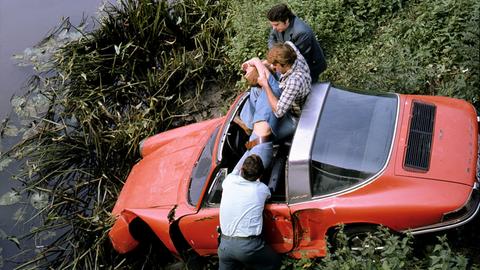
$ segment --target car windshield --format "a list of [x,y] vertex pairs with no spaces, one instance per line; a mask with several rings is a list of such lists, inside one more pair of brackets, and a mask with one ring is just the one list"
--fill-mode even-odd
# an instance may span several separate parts
[[379,172],[387,161],[395,128],[397,108],[397,96],[393,94],[374,95],[331,88],[326,98],[317,126],[312,149],[311,178],[312,195],[317,196],[340,191],[362,182]]
[[212,164],[212,157],[213,151],[215,144],[215,139],[219,130],[219,126],[212,133],[199,158],[193,169],[191,179],[188,196],[191,205],[196,205],[200,198],[201,193],[203,189],[208,175],[209,175]]

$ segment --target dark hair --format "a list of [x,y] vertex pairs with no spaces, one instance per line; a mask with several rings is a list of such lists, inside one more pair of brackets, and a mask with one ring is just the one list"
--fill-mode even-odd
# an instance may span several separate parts
[[283,3],[273,6],[267,13],[267,17],[269,21],[274,22],[286,22],[288,18],[289,19],[291,20],[291,18],[295,16],[294,15],[287,5]]
[[293,65],[297,57],[295,50],[292,47],[285,43],[275,43],[270,49],[267,54],[267,61],[272,64],[279,64],[282,66],[291,65],[289,66]]
[[252,154],[246,158],[242,166],[241,171],[241,176],[247,180],[251,181],[255,181],[256,180],[263,174],[264,168],[263,163],[261,159],[258,155]]

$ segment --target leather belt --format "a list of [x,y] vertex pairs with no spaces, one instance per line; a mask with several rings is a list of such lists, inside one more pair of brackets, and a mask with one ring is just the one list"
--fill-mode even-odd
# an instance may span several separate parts
[[228,235],[221,234],[221,237],[225,239],[236,240],[246,240],[257,239],[261,237],[260,235],[243,236],[226,236]]
[[247,149],[248,150],[252,149],[253,147],[259,144],[269,142],[271,141],[271,136],[269,135],[265,136],[261,136],[256,138],[256,139],[249,141],[245,143],[245,146]]

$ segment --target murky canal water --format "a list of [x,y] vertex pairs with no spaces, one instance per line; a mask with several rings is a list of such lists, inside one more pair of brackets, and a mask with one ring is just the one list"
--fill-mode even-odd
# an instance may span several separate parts
[[[68,17],[73,25],[78,25],[83,18],[87,18],[87,23],[93,26],[93,18],[96,14],[103,0],[0,0],[0,123],[7,117],[12,110],[11,101],[12,94],[21,95],[28,79],[33,73],[31,67],[19,67],[11,56],[21,53],[27,48],[32,47],[50,33],[56,26],[60,25],[63,17]],[[12,175],[16,173],[16,165],[12,164],[0,172],[0,269],[14,269],[19,258],[14,257],[26,245],[36,245],[39,239],[17,242],[17,237],[31,229],[34,225],[34,221],[25,224],[29,217],[25,215],[30,203],[21,201],[12,205],[8,204],[9,197],[4,195],[20,186],[18,182],[11,179]],[[4,152],[11,145],[16,142],[17,138],[7,137],[0,139],[0,152]]]

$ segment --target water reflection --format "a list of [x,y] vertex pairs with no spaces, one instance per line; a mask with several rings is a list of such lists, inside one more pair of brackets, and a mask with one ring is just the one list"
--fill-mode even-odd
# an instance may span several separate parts
[[[18,105],[24,102],[19,98],[11,100],[13,94],[21,95],[28,80],[33,73],[31,67],[22,67],[18,66],[12,56],[32,47],[44,38],[61,23],[63,17],[69,17],[73,25],[77,25],[84,19],[95,15],[98,8],[102,4],[102,0],[85,0],[81,1],[71,0],[25,0],[21,1],[7,0],[0,0],[0,96],[0,128],[4,133],[0,141],[0,153],[3,153],[19,140],[18,135],[22,130],[14,125],[9,125],[3,121],[12,111],[11,102]],[[20,241],[19,236],[35,228],[35,219],[28,215],[34,208],[42,208],[45,201],[45,195],[40,193],[33,195],[29,201],[24,201],[17,192],[19,183],[11,178],[17,171],[17,165],[9,160],[5,159],[0,161],[0,269],[13,269],[21,259],[14,256],[23,248],[41,247],[41,242],[55,235],[51,232],[46,232],[41,239],[31,239],[27,241]],[[93,19],[88,19],[89,24],[93,26]]]

